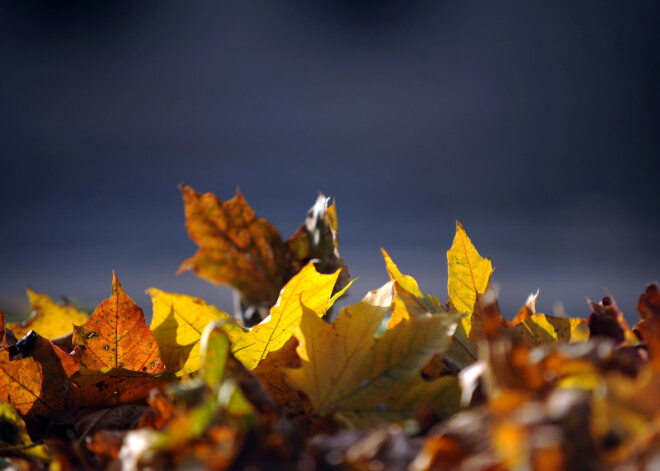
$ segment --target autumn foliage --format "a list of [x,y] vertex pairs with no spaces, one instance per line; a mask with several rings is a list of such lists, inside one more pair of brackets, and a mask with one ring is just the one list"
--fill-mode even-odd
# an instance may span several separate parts
[[640,322],[631,328],[610,296],[594,304],[588,320],[536,313],[536,295],[531,295],[518,312],[503,318],[491,283],[493,264],[478,253],[460,222],[447,256],[449,281],[445,301],[421,291],[415,279],[402,273],[384,249],[383,255],[390,282],[367,293],[358,303],[338,309],[334,305],[350,286],[348,271],[339,255],[336,206],[321,194],[298,231],[286,241],[267,220],[258,218],[240,192],[227,202],[181,184],[188,233],[199,249],[178,271],[191,271],[209,282],[231,286],[237,293],[240,310],[233,316],[195,297],[148,288],[153,304],[150,324],[113,273],[110,295],[89,316],[70,304],[59,304],[27,287],[32,314],[24,323],[8,323],[0,310],[0,452],[4,464],[19,469],[232,469],[479,470],[642,469],[660,464],[660,289],[651,284],[639,299]]

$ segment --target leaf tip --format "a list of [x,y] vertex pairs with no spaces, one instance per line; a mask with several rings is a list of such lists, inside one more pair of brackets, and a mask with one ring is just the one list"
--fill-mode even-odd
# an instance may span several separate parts
[[112,292],[112,296],[117,296],[122,293],[123,293],[123,289],[121,284],[118,279],[114,270],[113,271]]

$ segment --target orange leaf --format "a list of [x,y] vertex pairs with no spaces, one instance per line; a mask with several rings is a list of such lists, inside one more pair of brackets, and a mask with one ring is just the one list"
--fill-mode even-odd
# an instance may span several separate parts
[[142,309],[125,293],[113,271],[112,296],[100,304],[86,323],[80,326],[74,325],[73,345],[80,349],[82,366],[94,370],[98,370],[110,368],[120,368],[148,373],[158,373],[164,371],[165,366],[160,356],[159,349],[153,334],[147,325]]
[[42,415],[67,409],[70,405],[69,400],[69,377],[79,369],[79,364],[77,360],[54,345],[48,340],[34,333],[24,339],[24,359],[9,362],[8,351],[0,352],[0,401],[13,403],[21,415]]

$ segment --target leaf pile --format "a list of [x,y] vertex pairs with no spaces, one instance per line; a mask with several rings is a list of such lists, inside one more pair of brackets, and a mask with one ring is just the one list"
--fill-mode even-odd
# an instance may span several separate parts
[[0,453],[3,465],[21,469],[345,469],[368,470],[489,469],[582,470],[650,468],[660,464],[660,288],[650,284],[638,302],[641,321],[632,329],[612,298],[591,304],[589,320],[537,314],[535,293],[509,322],[501,315],[491,283],[493,268],[489,259],[481,257],[459,222],[447,256],[449,280],[446,303],[421,291],[415,279],[402,273],[387,253],[382,251],[390,281],[334,315],[330,309],[349,287],[347,271],[338,253],[336,208],[321,194],[300,229],[286,242],[269,222],[258,218],[240,193],[226,203],[182,184],[187,230],[200,249],[180,266],[212,282],[229,285],[237,290],[243,322],[198,298],[149,288],[152,304],[151,325],[113,273],[111,295],[89,316],[68,303],[59,304],[27,287],[33,314],[23,323],[10,323],[0,310]]

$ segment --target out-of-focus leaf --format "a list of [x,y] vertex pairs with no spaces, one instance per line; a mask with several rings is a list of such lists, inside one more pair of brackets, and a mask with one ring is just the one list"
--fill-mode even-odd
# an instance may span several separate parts
[[602,299],[600,303],[595,303],[589,299],[588,302],[592,309],[592,313],[589,317],[587,321],[590,333],[590,338],[603,337],[612,339],[618,343],[625,343],[629,345],[634,345],[638,343],[638,339],[630,327],[625,318],[612,298],[608,296]]
[[41,444],[35,444],[31,439],[28,433],[25,423],[18,413],[14,405],[5,403],[0,403],[0,455],[6,456],[11,455],[24,457],[28,459],[46,462],[50,460],[51,455],[47,447]]
[[0,401],[13,403],[22,416],[45,415],[64,410],[70,407],[69,395],[71,391],[69,379],[79,368],[78,361],[53,345],[50,341],[33,332],[18,343],[24,353],[22,359],[14,361],[9,361],[7,350],[0,352]]
[[[326,274],[333,273],[338,269],[345,266],[339,255],[339,245],[337,233],[338,226],[336,206],[334,202],[329,205],[330,198],[320,193],[313,206],[309,209],[305,223],[287,240],[287,246],[291,254],[293,272],[297,272],[312,259],[319,260],[317,266],[318,272]],[[347,272],[341,274],[338,283],[338,289],[342,288],[348,280]]]
[[[337,411],[346,412],[342,417],[350,422],[377,423],[384,421],[400,421],[410,417],[423,406],[429,406],[444,416],[457,410],[459,392],[453,377],[443,381],[425,382],[421,376],[421,370],[434,354],[441,353],[448,348],[456,322],[456,318],[436,316],[413,317],[388,330],[377,340],[374,335],[382,318],[390,306],[370,302],[371,298],[379,298],[380,293],[375,292],[356,305],[344,309],[332,325],[327,324],[312,311],[305,309],[300,326],[294,334],[300,343],[297,351],[302,361],[302,368],[286,370],[290,384],[308,394],[315,412],[322,414]],[[456,396],[448,400],[448,387]]]
[[589,332],[585,320],[576,318],[563,318],[542,314],[535,314],[511,328],[515,333],[519,335],[523,343],[530,348],[546,345],[558,342],[577,342],[586,341],[589,337]]
[[29,319],[21,323],[8,323],[7,326],[19,340],[32,329],[44,338],[54,339],[70,333],[74,324],[80,324],[86,322],[88,318],[87,314],[79,310],[71,303],[59,304],[55,302],[47,295],[34,292],[29,285],[26,291],[32,308],[32,313]]
[[213,283],[230,285],[239,291],[244,301],[248,304],[268,307],[275,303],[280,289],[287,280],[287,249],[278,231],[266,219],[258,218],[239,190],[234,198],[224,202],[211,193],[200,194],[184,183],[179,186],[183,196],[187,230],[190,237],[200,248],[196,254],[182,263],[178,271],[192,271],[199,276]]
[[250,331],[236,339],[233,344],[232,353],[249,369],[254,369],[261,360],[270,352],[280,349],[291,337],[293,329],[299,324],[303,311],[303,305],[315,312],[321,318],[325,313],[340,271],[339,269],[333,274],[326,275],[318,273],[313,263],[309,263],[285,285],[276,304],[271,308],[270,315]]
[[228,335],[233,339],[244,333],[243,329],[227,314],[197,298],[185,295],[165,292],[151,287],[148,291],[152,299],[153,309],[151,329],[158,344],[161,356],[170,371],[178,371],[182,374],[188,374],[198,370],[200,366],[200,339],[205,327],[212,321],[224,321],[223,328]]
[[301,365],[300,360],[296,352],[296,348],[298,344],[296,337],[291,337],[284,347],[276,351],[270,352],[267,355],[258,365],[254,370],[254,374],[256,375],[266,391],[275,401],[279,406],[285,416],[301,416],[310,412],[311,408],[308,398],[302,393],[290,385],[286,379],[285,369],[290,368],[299,368]]
[[643,319],[635,326],[635,330],[646,344],[651,362],[651,364],[656,372],[660,372],[660,289],[656,283],[647,286],[646,290],[640,297],[638,304],[638,311]]
[[222,323],[216,323],[214,322],[207,325],[201,337],[201,376],[209,387],[214,388],[218,386],[223,378],[225,373],[225,368],[230,349],[230,341],[226,333],[221,327]]
[[86,323],[80,326],[74,325],[73,343],[80,351],[81,365],[91,370],[117,368],[148,373],[158,373],[164,371],[165,366],[160,356],[158,345],[153,334],[147,325],[142,310],[124,291],[113,271],[112,296],[100,304]]

